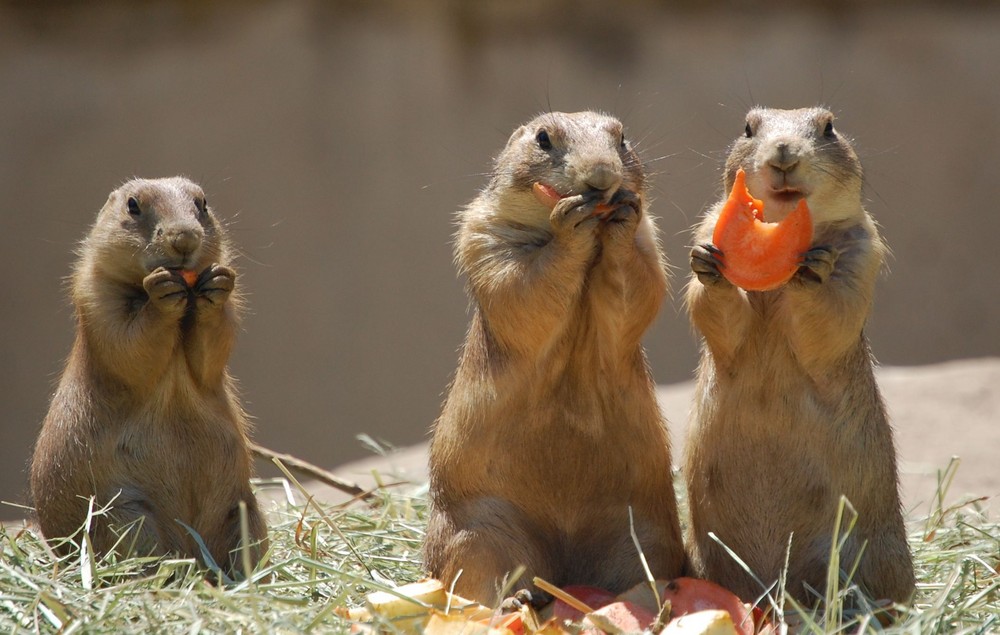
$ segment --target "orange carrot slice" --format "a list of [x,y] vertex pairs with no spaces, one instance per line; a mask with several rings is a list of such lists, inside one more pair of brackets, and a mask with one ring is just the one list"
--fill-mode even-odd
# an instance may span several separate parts
[[180,273],[188,287],[193,287],[197,280],[198,276],[198,272],[193,270],[181,270]]
[[555,188],[546,184],[539,182],[535,182],[532,187],[532,191],[536,199],[547,208],[552,209],[562,197]]
[[713,234],[713,243],[722,253],[722,274],[733,284],[750,291],[764,291],[777,288],[789,280],[799,267],[802,255],[811,245],[813,229],[811,216],[804,198],[785,219],[777,223],[763,222],[763,202],[751,196],[745,184],[745,172],[739,168],[731,192],[719,216]]
[[[549,209],[553,209],[558,202],[563,196],[553,187],[547,184],[540,182],[535,182],[532,187],[532,192],[536,199],[543,205]],[[609,214],[614,208],[609,205],[601,203],[594,207],[593,215],[598,216]]]

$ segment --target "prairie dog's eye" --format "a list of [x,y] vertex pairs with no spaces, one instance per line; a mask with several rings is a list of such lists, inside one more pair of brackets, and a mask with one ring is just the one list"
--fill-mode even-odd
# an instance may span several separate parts
[[538,145],[542,150],[547,151],[552,149],[552,144],[549,136],[546,130],[542,129],[536,135],[536,141]]
[[620,145],[622,149],[627,149],[628,143],[623,133],[622,133],[620,137]]
[[826,137],[835,137],[835,132],[832,120],[828,120],[826,123],[822,134]]
[[745,127],[745,135],[748,139],[753,137],[753,129],[749,121],[747,121]]
[[196,207],[201,215],[205,214],[207,210],[207,199],[199,197],[194,199],[194,202]]
[[141,209],[138,200],[134,197],[129,197],[127,201],[127,208],[130,215],[137,216],[141,214]]

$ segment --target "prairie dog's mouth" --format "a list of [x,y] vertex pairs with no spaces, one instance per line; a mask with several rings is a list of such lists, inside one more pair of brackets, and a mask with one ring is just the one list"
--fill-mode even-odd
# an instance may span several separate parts
[[777,201],[784,203],[795,203],[799,200],[806,197],[807,195],[804,191],[798,188],[786,187],[781,188],[772,188],[769,193],[769,196]]

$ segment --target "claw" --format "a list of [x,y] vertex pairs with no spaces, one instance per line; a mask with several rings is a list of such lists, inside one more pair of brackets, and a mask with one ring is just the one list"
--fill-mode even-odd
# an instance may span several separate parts
[[802,254],[799,268],[796,273],[796,279],[802,282],[823,283],[827,281],[833,272],[839,252],[835,247],[821,246],[810,249]]
[[692,270],[697,276],[700,282],[706,285],[719,283],[725,279],[721,272],[725,265],[722,251],[710,243],[705,243],[694,247],[691,251],[690,261]]

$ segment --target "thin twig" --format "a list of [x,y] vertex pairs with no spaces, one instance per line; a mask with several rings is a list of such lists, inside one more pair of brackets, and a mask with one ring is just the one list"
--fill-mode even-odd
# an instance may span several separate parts
[[551,583],[539,577],[533,577],[533,584],[543,591],[562,601],[573,608],[586,614],[592,613],[595,610],[585,603]]
[[253,454],[258,457],[273,461],[277,459],[289,468],[316,479],[357,499],[368,500],[374,496],[374,492],[363,488],[356,483],[341,478],[326,470],[306,461],[291,455],[277,452],[251,442],[250,447]]

